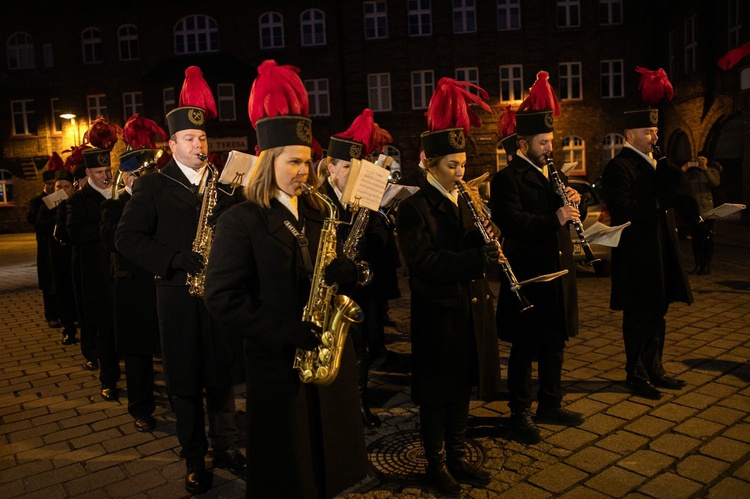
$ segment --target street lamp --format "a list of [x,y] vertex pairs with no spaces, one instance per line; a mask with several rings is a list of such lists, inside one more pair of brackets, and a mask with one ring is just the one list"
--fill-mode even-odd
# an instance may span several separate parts
[[70,120],[71,126],[73,129],[73,142],[74,140],[73,146],[77,146],[79,133],[75,118],[76,118],[76,115],[71,113],[64,113],[60,115],[60,118]]

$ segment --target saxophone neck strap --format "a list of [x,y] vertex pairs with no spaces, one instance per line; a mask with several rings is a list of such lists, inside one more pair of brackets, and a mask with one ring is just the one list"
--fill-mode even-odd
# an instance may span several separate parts
[[284,220],[284,224],[296,239],[299,245],[301,251],[305,273],[310,276],[313,272],[313,267],[309,249],[308,240],[304,233],[304,225],[301,233],[300,230],[299,232],[292,222],[288,220]]

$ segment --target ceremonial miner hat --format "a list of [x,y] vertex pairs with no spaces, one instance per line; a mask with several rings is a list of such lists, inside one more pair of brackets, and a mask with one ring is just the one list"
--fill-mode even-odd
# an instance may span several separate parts
[[[657,104],[665,97],[670,101],[674,95],[674,91],[665,71],[661,68],[655,71],[640,67],[636,67],[636,71],[641,74],[639,84],[639,88],[643,102],[649,106],[653,106]],[[657,108],[648,107],[641,109],[624,111],[624,129],[651,128],[658,127],[659,114]]]
[[517,111],[515,116],[516,122],[516,133],[520,136],[531,136],[539,134],[553,132],[553,116],[559,116],[560,112],[559,103],[554,90],[549,83],[549,74],[545,71],[539,71],[535,82],[532,86],[529,92],[529,96],[522,102]]
[[54,178],[55,181],[62,180],[69,181],[70,183],[74,183],[75,178],[73,174],[70,172],[66,170],[58,170],[53,173],[55,173]]
[[56,172],[64,169],[64,163],[61,157],[57,152],[53,152],[50,156],[47,163],[48,169],[42,173],[42,178],[44,182],[55,180]]
[[507,161],[510,162],[518,149],[516,127],[517,129],[516,117],[516,113],[512,110],[509,104],[498,122],[498,136],[500,137],[500,141],[506,153]]
[[166,132],[161,128],[152,120],[142,117],[137,113],[130,117],[123,128],[123,141],[127,144],[126,151],[118,157],[120,162],[119,170],[123,172],[132,172],[149,165],[155,161],[161,153],[161,149],[156,148],[156,140],[158,139],[163,142],[167,140]]
[[168,113],[166,117],[170,136],[181,130],[194,129],[206,132],[206,120],[215,118],[217,114],[216,104],[212,93],[199,67],[190,65],[185,71],[185,77],[179,99],[179,106]]
[[111,150],[119,139],[122,130],[118,125],[108,122],[104,117],[98,117],[91,125],[84,135],[84,143],[88,142],[94,148],[83,150],[83,160],[85,167],[91,169],[111,166],[111,159],[110,154]]
[[365,109],[352,123],[350,127],[345,131],[331,137],[327,151],[327,156],[337,159],[348,161],[351,159],[361,159],[380,149],[386,144],[392,141],[391,135],[385,130],[379,127],[374,121],[373,112],[369,109]]

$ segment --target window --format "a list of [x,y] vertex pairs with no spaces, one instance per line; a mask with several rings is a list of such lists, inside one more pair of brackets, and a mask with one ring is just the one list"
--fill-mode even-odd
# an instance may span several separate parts
[[670,76],[675,75],[676,67],[676,61],[677,57],[676,52],[675,31],[669,31],[668,36],[668,75]]
[[236,121],[235,90],[234,84],[218,84],[217,89],[217,95],[218,101],[217,105],[218,109],[218,117],[219,121]]
[[283,19],[280,13],[274,12],[268,12],[260,16],[259,22],[260,44],[260,49],[266,49],[283,48],[284,46]]
[[213,52],[219,52],[219,47],[218,26],[215,20],[207,16],[200,15],[186,16],[176,23],[174,31],[175,49],[175,54],[189,54]]
[[[472,68],[457,68],[455,71],[455,79],[459,81],[463,81],[479,85],[478,74],[478,68],[474,67]],[[479,93],[478,89],[474,87],[463,87],[468,91],[476,95],[480,94]]]
[[580,26],[580,0],[557,0],[557,28],[572,28]]
[[563,63],[559,64],[559,70],[560,100],[578,100],[582,99],[581,62],[573,62],[571,63]]
[[622,0],[599,0],[599,17],[601,25],[617,25],[622,24]]
[[697,41],[695,35],[695,16],[692,16],[684,21],[684,73],[687,75],[694,73],[696,69],[696,53]]
[[302,46],[319,46],[326,45],[325,18],[323,11],[316,9],[310,9],[303,12],[300,17],[301,31],[301,42]]
[[739,38],[742,25],[740,19],[740,4],[739,0],[728,0],[728,49],[736,48],[739,44]]
[[523,99],[523,90],[522,67],[521,65],[505,65],[500,67],[500,98],[501,102],[521,102]]
[[387,6],[385,1],[371,1],[363,3],[364,13],[364,19],[365,39],[380,39],[388,37]]
[[123,25],[118,30],[118,34],[119,56],[121,61],[131,61],[139,59],[138,32],[136,27],[132,25]]
[[130,117],[137,113],[140,114],[143,112],[143,97],[142,92],[129,92],[127,93],[123,93],[123,104],[124,116],[126,120]]
[[497,31],[514,30],[520,29],[521,24],[520,5],[520,0],[497,0]]
[[390,73],[377,73],[375,74],[368,74],[368,107],[373,111],[391,111],[391,94]]
[[101,34],[100,30],[97,28],[88,28],[82,31],[81,40],[82,38],[83,60],[84,64],[98,64],[103,62],[103,58]]
[[454,33],[472,33],[476,32],[476,11],[475,0],[453,0],[453,29]]
[[411,73],[412,101],[412,109],[426,109],[428,106],[429,100],[434,90],[434,73],[431,69],[424,71],[415,71]]
[[569,136],[562,139],[563,163],[570,163],[579,162],[572,170],[568,171],[568,176],[581,176],[586,174],[585,155],[585,142],[580,136]]
[[13,187],[13,183],[11,171],[4,170],[0,170],[0,205],[5,206],[10,206],[14,205]]
[[62,119],[60,116],[62,113],[60,106],[60,98],[51,98],[50,101],[51,121],[51,125],[50,130],[53,135],[62,135]]
[[47,43],[43,45],[43,50],[44,66],[47,68],[54,68],[54,53],[52,45],[53,44]]
[[31,98],[25,100],[17,100],[11,101],[11,107],[13,122],[13,128],[12,132],[14,136],[29,135],[37,135],[37,125],[34,107],[34,102]]
[[89,122],[93,122],[97,117],[102,116],[107,119],[107,100],[105,94],[96,94],[94,95],[88,95],[87,98],[88,116]]
[[408,16],[409,36],[428,36],[432,34],[431,27],[431,13],[430,0],[408,0]]
[[623,97],[624,80],[623,79],[623,60],[609,60],[600,62],[601,98],[610,98]]
[[174,87],[164,88],[162,92],[163,94],[163,111],[165,116],[172,110],[176,107],[175,91]]
[[328,79],[316,79],[314,80],[306,80],[303,82],[308,93],[309,101],[310,116],[330,116],[329,92]]
[[496,172],[504,168],[508,165],[507,153],[501,141],[496,142]]
[[602,156],[602,165],[605,165],[619,153],[624,143],[624,136],[618,133],[611,133],[606,135],[603,141]]
[[35,68],[34,46],[32,37],[26,33],[19,32],[11,35],[7,41],[8,67],[10,70],[25,69],[31,69]]

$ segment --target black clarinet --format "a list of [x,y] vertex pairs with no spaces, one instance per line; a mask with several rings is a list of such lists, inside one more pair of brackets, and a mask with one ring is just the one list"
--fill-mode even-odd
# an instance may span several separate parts
[[[467,204],[474,220],[476,226],[484,238],[485,243],[495,243],[500,248],[500,244],[497,238],[491,236],[484,225],[485,219],[476,208],[472,199],[461,181],[456,182],[459,193]],[[510,285],[510,291],[514,293],[519,303],[519,314],[534,307],[520,291],[521,286],[513,272],[507,260],[499,262],[499,264]]]
[[[577,204],[573,203],[569,200],[565,190],[565,185],[561,180],[550,155],[545,157],[549,172],[549,178],[554,184],[555,190],[561,198],[564,206],[573,206],[577,209]],[[585,264],[591,266],[601,261],[600,259],[596,258],[584,234],[584,229],[580,218],[576,218],[571,221],[575,229],[586,257]]]

